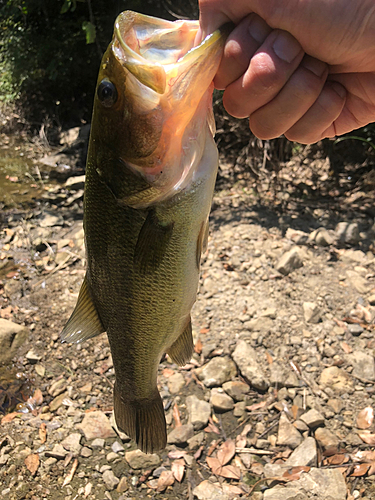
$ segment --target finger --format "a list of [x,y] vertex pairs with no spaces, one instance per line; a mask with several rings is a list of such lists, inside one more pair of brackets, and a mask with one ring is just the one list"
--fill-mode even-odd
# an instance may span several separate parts
[[337,83],[331,82],[327,82],[323,88],[318,98],[306,113],[290,129],[285,132],[285,135],[289,140],[301,143],[308,144],[314,143],[326,137],[334,137],[336,133],[334,122],[340,115],[344,107],[346,99],[346,91],[344,87]]
[[228,85],[236,80],[245,73],[249,66],[251,59],[258,49],[264,42],[272,30],[260,17],[254,14],[250,14],[243,19],[230,34],[226,42],[223,55],[219,69],[214,80],[215,87],[219,89],[225,89]]
[[228,113],[238,118],[242,118],[247,117],[259,108],[265,105],[274,99],[287,82],[302,60],[304,53],[300,45],[296,39],[288,33],[280,30],[273,30],[252,58],[249,67],[243,75],[227,87],[223,96],[223,103]]
[[291,128],[311,107],[320,95],[328,74],[328,66],[324,63],[316,59],[306,55],[298,68],[293,74],[276,97],[266,105],[259,109],[250,115],[249,124],[251,129],[256,136],[262,139],[269,139],[277,137],[281,135]]

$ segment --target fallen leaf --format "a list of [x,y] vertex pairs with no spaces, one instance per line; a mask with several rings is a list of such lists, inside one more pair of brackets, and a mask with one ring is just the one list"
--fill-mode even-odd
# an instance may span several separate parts
[[165,368],[162,373],[163,376],[167,378],[168,378],[174,374],[175,373],[174,370],[173,370],[169,368]]
[[295,481],[300,479],[300,475],[304,472],[309,472],[311,468],[312,467],[306,466],[297,466],[291,468],[284,472],[285,473],[281,476],[287,481]]
[[211,469],[214,474],[218,474],[218,472],[221,468],[222,466],[220,462],[217,458],[208,456],[207,458],[206,456],[206,461],[208,465]]
[[324,461],[326,465],[340,465],[344,463],[348,462],[349,458],[344,454],[335,454],[325,459]]
[[178,427],[182,425],[181,423],[180,414],[177,403],[175,403],[173,409],[173,416],[175,423],[175,427]]
[[215,433],[219,435],[220,435],[220,431],[219,430],[214,424],[210,422],[206,428],[205,427],[204,432],[209,433]]
[[357,464],[356,466],[355,464],[353,471],[350,475],[352,477],[361,477],[365,475],[367,473],[371,466],[368,464]]
[[210,330],[210,328],[201,328],[200,330],[200,334],[207,334]]
[[351,456],[352,460],[356,461],[367,462],[371,462],[375,461],[375,450],[369,450],[365,451],[358,451],[353,455]]
[[268,364],[271,365],[273,363],[273,359],[271,355],[267,350],[266,352],[266,356]]
[[372,407],[366,407],[358,413],[356,421],[356,424],[359,429],[367,429],[372,425],[374,418],[374,411]]
[[182,450],[173,450],[168,453],[168,457],[171,459],[179,459],[184,457],[187,453],[186,451]]
[[3,424],[11,422],[17,417],[20,417],[20,413],[16,412],[12,412],[2,417],[1,424]]
[[185,468],[185,463],[183,459],[178,459],[180,460],[175,460],[172,464],[171,469],[175,478],[178,482],[181,482],[184,476]]
[[227,482],[223,482],[221,486],[222,486],[223,490],[223,493],[228,495],[232,498],[233,496],[244,495],[245,493],[246,492],[239,487],[235,485],[226,483]]
[[158,480],[157,487],[156,491],[161,492],[162,492],[169,486],[173,485],[175,480],[174,475],[172,471],[164,470],[161,474]]
[[29,454],[25,459],[25,465],[32,475],[35,475],[39,467],[40,462],[39,455],[37,454]]
[[41,441],[41,444],[44,444],[46,441],[47,430],[46,425],[45,423],[41,423],[39,430],[39,437]]
[[226,478],[231,479],[235,479],[240,480],[241,478],[241,472],[239,468],[235,466],[229,465],[227,465],[223,467],[222,466],[219,475]]
[[375,434],[372,434],[368,431],[364,431],[359,433],[358,432],[359,437],[367,444],[374,446],[375,444]]
[[200,339],[199,338],[195,344],[194,349],[194,350],[197,354],[201,354],[203,347],[203,345]]
[[250,469],[253,474],[260,476],[264,473],[264,468],[262,464],[257,462],[253,462],[251,465]]
[[229,439],[230,440],[225,441],[219,448],[217,452],[217,457],[220,462],[222,466],[225,465],[230,462],[230,460],[234,457],[235,453],[235,447],[236,449],[235,443],[233,440]]
[[202,444],[198,449],[194,454],[194,456],[193,454],[195,460],[198,460],[201,456],[204,449],[204,447]]

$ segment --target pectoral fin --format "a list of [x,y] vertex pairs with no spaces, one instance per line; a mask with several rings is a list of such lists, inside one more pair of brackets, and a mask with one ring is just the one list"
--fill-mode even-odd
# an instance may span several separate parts
[[153,272],[160,264],[164,256],[173,231],[174,223],[166,224],[162,223],[158,218],[154,210],[149,210],[147,217],[140,231],[134,252],[134,263],[139,269],[143,273]]
[[62,342],[75,342],[77,343],[86,340],[102,333],[105,331],[90,294],[87,283],[87,278],[86,276],[80,290],[76,306],[73,312],[63,330],[60,336]]
[[201,255],[206,252],[208,243],[209,225],[208,218],[206,221],[201,224],[200,232],[199,233],[197,243],[196,259],[198,270],[200,267]]
[[190,361],[193,353],[194,345],[192,335],[192,329],[191,320],[190,318],[188,324],[183,332],[171,346],[167,349],[167,353],[173,362],[180,366],[184,365]]

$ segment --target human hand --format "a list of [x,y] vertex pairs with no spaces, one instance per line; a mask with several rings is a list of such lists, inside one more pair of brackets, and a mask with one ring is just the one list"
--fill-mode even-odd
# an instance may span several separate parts
[[288,139],[304,143],[313,143],[323,138],[343,134],[375,120],[375,47],[373,41],[375,26],[375,7],[372,0],[364,0],[354,3],[350,0],[251,0],[200,0],[202,35],[207,34],[226,22],[231,21],[237,25],[227,40],[221,65],[215,79],[215,87],[225,89],[223,103],[229,113],[240,118],[249,117],[250,128],[259,138],[268,139],[284,134]]

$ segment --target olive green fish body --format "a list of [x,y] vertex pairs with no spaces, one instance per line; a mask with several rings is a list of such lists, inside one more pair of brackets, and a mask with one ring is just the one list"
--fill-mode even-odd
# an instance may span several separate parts
[[[217,150],[212,137],[212,123],[210,119],[211,81],[219,61],[223,43],[221,34],[202,44],[203,48],[190,51],[197,27],[195,22],[192,34],[181,21],[176,31],[175,24],[125,12],[116,25],[116,36],[104,57],[98,81],[87,164],[84,203],[84,223],[87,257],[87,273],[74,311],[62,334],[63,340],[80,341],[106,331],[109,339],[115,370],[114,411],[118,427],[134,439],[143,451],[150,452],[164,447],[166,443],[166,427],[162,401],[157,389],[157,368],[163,353],[167,352],[173,361],[182,365],[190,360],[193,349],[190,314],[197,292],[201,253],[207,238],[208,218],[217,170]],[[189,35],[178,49],[188,53],[176,61],[168,55],[167,64],[159,65],[158,61],[170,43],[174,46],[185,32]],[[143,46],[131,30],[135,20],[151,24],[151,40],[144,36],[144,29],[139,32]],[[133,54],[128,47],[137,48],[137,40],[141,47],[140,53],[152,52],[152,63]],[[162,24],[155,34],[153,22]],[[155,45],[160,52],[153,53]]]

